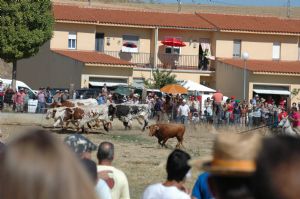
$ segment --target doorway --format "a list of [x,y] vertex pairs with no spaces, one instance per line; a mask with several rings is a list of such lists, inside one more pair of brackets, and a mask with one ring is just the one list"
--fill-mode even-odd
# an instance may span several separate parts
[[95,38],[95,50],[99,52],[104,52],[104,33],[96,33]]

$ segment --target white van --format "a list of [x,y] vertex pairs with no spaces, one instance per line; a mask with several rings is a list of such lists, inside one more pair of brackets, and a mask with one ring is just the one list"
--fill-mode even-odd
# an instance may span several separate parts
[[[22,87],[25,90],[27,90],[27,93],[29,97],[28,104],[28,112],[30,113],[34,113],[36,112],[37,104],[38,102],[36,93],[26,84],[24,82],[16,80],[16,91],[19,91]],[[11,79],[1,79],[0,77],[0,79],[3,83],[5,87],[6,88],[10,86],[12,81]]]
[[[29,99],[37,99],[37,97],[35,93],[28,85],[21,81],[16,80],[16,91],[19,91],[22,87],[25,90],[27,90],[29,97]],[[5,87],[6,88],[10,86],[12,81],[11,79],[1,79],[0,77],[0,79],[3,83]]]

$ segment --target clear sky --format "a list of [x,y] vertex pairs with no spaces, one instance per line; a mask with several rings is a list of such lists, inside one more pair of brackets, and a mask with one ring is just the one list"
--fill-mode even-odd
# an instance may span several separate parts
[[[286,6],[287,4],[287,0],[181,0],[182,4],[189,3],[205,4],[209,4],[216,5],[214,4],[229,5],[240,5],[259,6]],[[290,0],[291,4],[291,6],[300,6],[300,0]],[[157,0],[158,2],[165,3],[177,3],[177,0]]]

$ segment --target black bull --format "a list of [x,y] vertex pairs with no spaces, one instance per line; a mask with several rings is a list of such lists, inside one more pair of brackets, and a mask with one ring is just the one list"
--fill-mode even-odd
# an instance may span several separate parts
[[141,105],[109,105],[108,110],[108,116],[112,118],[111,119],[112,122],[115,116],[117,118],[124,123],[123,124],[127,129],[127,127],[131,128],[131,124],[133,119],[137,119],[140,124],[142,124],[140,120],[139,119],[145,120],[144,121],[144,125],[142,130],[144,131],[145,129],[148,125],[148,111],[146,107]]

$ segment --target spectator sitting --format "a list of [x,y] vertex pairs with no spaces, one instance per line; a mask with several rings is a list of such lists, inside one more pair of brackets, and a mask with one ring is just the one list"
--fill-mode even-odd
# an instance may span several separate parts
[[81,199],[85,198],[92,199],[97,199],[97,197],[92,184],[80,163],[70,151],[53,137],[52,137],[50,132],[37,130],[24,134],[8,144],[4,152],[0,172],[0,198],[3,199]]
[[223,133],[218,135],[213,148],[213,159],[207,163],[200,160],[200,163],[196,161],[191,161],[191,165],[198,165],[202,169],[210,173],[208,181],[211,192],[216,199],[254,199],[253,186],[253,175],[256,169],[255,160],[261,147],[262,138],[257,134],[247,134],[227,133]]
[[256,189],[255,198],[258,199],[300,199],[300,188],[299,190],[300,182],[300,174],[299,170],[300,166],[300,140],[297,138],[287,136],[278,137],[268,138],[264,140],[262,149],[257,159],[257,168],[254,179],[255,183],[255,191]]
[[188,164],[188,160],[190,159],[190,155],[185,152],[178,149],[176,149],[170,154],[168,158],[166,167],[167,173],[167,180],[163,183],[159,183],[151,185],[147,187],[143,194],[142,199],[157,199],[161,198],[166,199],[190,199],[190,197],[187,190],[184,185],[185,179],[186,176],[190,169],[190,167]]
[[114,158],[114,146],[112,143],[108,142],[102,142],[99,146],[97,154],[98,161],[99,165],[97,166],[98,176],[105,181],[111,190],[112,199],[130,199],[129,188],[128,181],[126,175],[120,170],[112,166],[112,162]]

